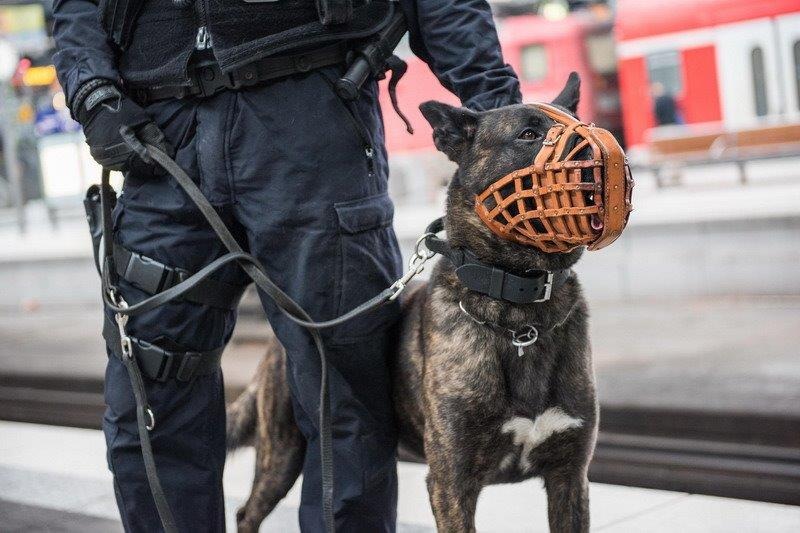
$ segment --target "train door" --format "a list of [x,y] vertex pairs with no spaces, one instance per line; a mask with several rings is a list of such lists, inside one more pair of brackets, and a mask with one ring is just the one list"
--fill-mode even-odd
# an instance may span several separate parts
[[800,12],[776,17],[775,22],[777,30],[776,39],[780,57],[779,59],[781,64],[780,71],[783,75],[782,83],[784,102],[784,108],[787,116],[795,120],[800,119]]
[[781,69],[777,47],[775,22],[771,19],[765,18],[718,26],[715,30],[716,56],[719,67],[719,90],[721,95],[723,120],[726,126],[733,129],[752,126],[773,119],[784,111],[784,104],[782,96]]

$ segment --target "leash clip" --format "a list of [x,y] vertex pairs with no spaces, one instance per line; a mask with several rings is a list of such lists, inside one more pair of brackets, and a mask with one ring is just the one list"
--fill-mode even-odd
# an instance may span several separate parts
[[407,285],[414,277],[422,272],[427,262],[436,255],[433,251],[429,250],[425,244],[425,240],[434,233],[424,233],[416,242],[414,252],[410,260],[408,269],[404,275],[389,287],[393,292],[388,301],[393,301],[398,298]]
[[[115,321],[119,330],[121,350],[124,358],[131,359],[133,358],[132,340],[127,334],[125,328],[129,320],[129,316],[120,312],[115,314]],[[108,291],[110,299],[114,305],[122,309],[127,309],[129,304],[119,295],[117,293],[115,289],[112,288]]]

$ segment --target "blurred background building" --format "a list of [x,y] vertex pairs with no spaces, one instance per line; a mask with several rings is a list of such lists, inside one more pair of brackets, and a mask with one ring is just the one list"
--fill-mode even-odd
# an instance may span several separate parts
[[[585,256],[577,267],[592,306],[594,351],[602,411],[601,439],[590,476],[597,481],[800,504],[800,92],[800,3],[796,0],[620,0],[614,1],[510,0],[492,2],[506,59],[518,71],[525,102],[554,98],[572,70],[582,75],[580,117],[614,131],[625,144],[637,184],[629,229],[614,246]],[[2,145],[0,179],[0,418],[95,428],[102,407],[101,382],[105,356],[99,334],[99,290],[81,206],[81,193],[100,176],[66,107],[51,64],[50,2],[0,0],[0,104]],[[444,187],[455,168],[432,146],[430,130],[416,107],[429,98],[457,104],[405,45],[398,52],[410,65],[397,90],[401,107],[410,117],[417,134],[409,136],[383,93],[397,231],[407,252],[430,220],[441,213]],[[265,329],[257,304],[251,297],[242,304],[240,326],[223,364],[232,394],[244,385],[258,359]]]

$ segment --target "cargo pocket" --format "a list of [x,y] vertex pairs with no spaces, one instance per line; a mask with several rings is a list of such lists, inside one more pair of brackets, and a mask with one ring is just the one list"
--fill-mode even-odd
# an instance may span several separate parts
[[[340,252],[340,272],[338,288],[338,316],[346,313],[379,293],[393,283],[401,271],[401,255],[392,227],[394,208],[386,192],[375,196],[334,204],[339,224]],[[356,318],[336,328],[332,336],[339,342],[352,342],[361,340],[377,329],[393,322],[398,314],[397,305],[390,304]]]

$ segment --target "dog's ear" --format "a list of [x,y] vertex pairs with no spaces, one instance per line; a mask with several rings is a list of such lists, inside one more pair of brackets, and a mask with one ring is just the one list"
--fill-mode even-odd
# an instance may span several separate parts
[[458,162],[474,138],[477,125],[478,117],[476,113],[465,108],[459,108],[435,101],[427,101],[420,105],[420,110],[433,129],[433,137],[436,148],[448,156],[451,161]]
[[580,97],[580,83],[581,83],[579,75],[573,71],[569,76],[565,86],[556,98],[551,103],[565,108],[574,115],[576,113]]

